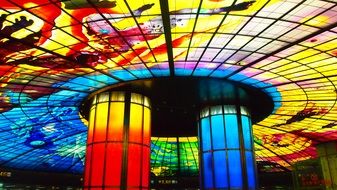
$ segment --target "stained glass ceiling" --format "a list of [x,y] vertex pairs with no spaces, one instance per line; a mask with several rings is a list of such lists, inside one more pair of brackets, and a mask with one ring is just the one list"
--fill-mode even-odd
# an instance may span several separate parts
[[83,169],[87,124],[79,113],[79,107],[83,99],[91,93],[104,87],[126,81],[162,77],[211,77],[234,81],[246,84],[266,92],[273,100],[275,105],[273,113],[263,120],[253,126],[257,160],[277,163],[289,169],[295,162],[316,157],[315,144],[337,139],[337,108],[336,104],[337,64],[337,0],[259,0],[255,1],[227,0],[195,0],[191,1],[157,0],[118,1],[100,0],[1,0],[0,8],[0,167],[80,173]]

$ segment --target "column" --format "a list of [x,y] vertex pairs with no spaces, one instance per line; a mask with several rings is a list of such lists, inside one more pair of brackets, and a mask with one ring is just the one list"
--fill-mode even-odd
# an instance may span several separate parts
[[321,166],[324,179],[323,181],[322,179],[322,185],[324,185],[326,189],[327,190],[332,190],[337,189],[337,142],[335,141],[333,142],[329,142],[318,144],[316,148],[317,148],[319,158]]
[[93,96],[90,110],[89,121],[88,136],[86,150],[86,155],[84,179],[84,189],[91,190],[105,189],[110,190],[130,190],[149,189],[150,161],[150,116],[151,118],[149,99],[143,95],[127,92],[104,92]]
[[201,110],[198,123],[198,129],[200,145],[199,144],[200,150],[199,154],[201,163],[200,164],[201,189],[209,190],[210,189],[247,189],[251,190],[256,189],[256,172],[251,123],[251,121],[248,110],[244,106],[228,105],[220,105],[218,106],[207,107]]

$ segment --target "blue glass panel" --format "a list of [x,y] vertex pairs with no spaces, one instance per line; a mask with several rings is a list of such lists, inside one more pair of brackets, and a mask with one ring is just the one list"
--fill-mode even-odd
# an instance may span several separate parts
[[211,153],[204,153],[203,156],[203,172],[204,184],[205,188],[213,188],[213,180],[212,169],[213,171],[212,162],[212,157]]
[[129,70],[130,72],[139,78],[147,78],[152,77],[152,74],[148,71],[150,70],[144,69],[135,70],[137,69],[131,69],[133,70]]
[[226,156],[226,152],[224,151],[217,151],[215,152],[214,153],[214,162],[215,178],[215,182],[216,188],[227,188],[228,186],[228,176],[227,171]]
[[239,148],[238,128],[237,117],[236,115],[225,115],[225,124],[226,138],[227,148]]
[[108,72],[110,73],[110,74],[117,77],[118,78],[122,79],[123,80],[131,80],[136,79],[131,73],[125,70],[113,70]]
[[241,159],[239,150],[229,150],[228,153],[228,165],[230,166],[229,169],[230,183],[229,183],[231,188],[237,188],[242,189],[242,176],[241,163]]
[[224,126],[223,115],[216,115],[211,117],[212,131],[212,137],[213,145],[213,149],[224,149],[225,147],[225,141],[224,130]]
[[159,76],[169,76],[170,74],[170,72],[168,68],[167,69],[163,68],[162,69],[160,68],[152,68],[150,69],[153,74],[154,75],[158,77]]
[[213,70],[201,68],[195,68],[197,69],[193,72],[193,76],[208,76],[211,72]]
[[242,129],[244,141],[244,145],[245,149],[250,149],[250,150],[252,149],[251,132],[250,120],[251,119],[246,116],[243,116],[241,117],[242,121]]
[[178,76],[187,76],[191,75],[191,74],[193,70],[192,69],[180,68],[175,68],[175,75]]
[[203,118],[201,121],[201,126],[202,142],[202,151],[207,151],[211,149],[211,142],[210,129],[210,125],[209,118]]
[[254,86],[262,88],[267,87],[272,85],[270,83],[260,82],[253,85]]
[[252,78],[248,78],[240,82],[247,84],[252,84],[260,82],[260,81]]
[[72,86],[71,85],[76,83],[77,84],[83,84],[85,86],[98,87],[100,88],[105,86],[106,84],[107,83],[100,82],[87,77],[77,77],[73,79],[68,81],[66,84],[71,83],[68,85]]
[[236,81],[240,81],[244,79],[248,78],[248,77],[242,74],[236,74],[228,78],[231,80]]
[[219,77],[220,78],[225,77],[232,73],[234,71],[226,70],[219,70],[219,69],[215,71],[211,74],[211,77]]
[[246,157],[246,165],[247,171],[248,185],[249,189],[255,189],[256,184],[255,181],[255,174],[254,170],[255,164],[253,160],[253,156],[252,152],[248,151],[245,153]]
[[108,76],[107,75],[95,72],[96,73],[93,73],[86,76],[89,78],[95,80],[100,81],[107,84],[113,84],[118,82],[117,80]]

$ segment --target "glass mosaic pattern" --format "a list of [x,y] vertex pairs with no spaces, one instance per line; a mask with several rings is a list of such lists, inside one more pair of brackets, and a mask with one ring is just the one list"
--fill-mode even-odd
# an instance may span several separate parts
[[235,81],[255,87],[269,94],[273,99],[275,105],[273,113],[261,122],[253,125],[256,159],[260,161],[275,163],[288,168],[298,161],[316,157],[315,144],[337,139],[337,108],[336,104],[337,64],[337,2],[332,0],[261,0],[257,1],[227,0],[203,0],[185,1],[167,0],[117,1],[107,0],[52,0],[1,0],[0,6],[0,167],[6,167],[35,170],[82,173],[83,169],[87,128],[87,122],[80,116],[78,107],[87,95],[101,88],[124,81],[166,76],[203,77],[212,77]]

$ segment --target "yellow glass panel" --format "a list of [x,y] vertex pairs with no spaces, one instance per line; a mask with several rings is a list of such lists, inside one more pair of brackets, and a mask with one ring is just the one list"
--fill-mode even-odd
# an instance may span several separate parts
[[109,123],[108,140],[111,141],[122,141],[123,139],[124,120],[124,102],[111,102],[110,104]]
[[325,53],[321,53],[321,54],[316,55],[303,59],[297,61],[300,63],[309,65],[307,64],[309,63],[313,63],[313,62],[322,60],[327,58],[330,57],[329,55]]
[[143,96],[139,94],[133,93],[131,93],[131,102],[141,104],[143,104]]
[[109,93],[107,92],[103,92],[105,93],[100,93],[98,96],[98,102],[105,102],[109,101]]
[[94,108],[90,110],[89,121],[89,126],[87,140],[88,143],[91,143],[93,139],[93,132],[94,126],[95,116],[95,112],[96,110],[94,105]]
[[129,142],[133,142],[142,143],[142,133],[143,115],[143,108],[141,105],[133,104],[131,103],[130,111],[130,115],[129,132]]
[[167,142],[176,142],[177,140],[177,138],[173,137],[169,137],[171,138],[167,138]]
[[179,137],[179,142],[188,142],[188,137]]
[[95,124],[94,128],[94,142],[103,141],[107,140],[106,139],[107,122],[108,116],[108,102],[104,102],[106,103],[101,103],[97,104],[97,108]]
[[124,101],[125,99],[125,97],[124,92],[112,92],[111,94],[110,101]]
[[288,58],[288,59],[293,60],[297,60],[309,57],[309,56],[320,53],[319,51],[312,49],[308,49],[304,51],[303,51],[289,57]]
[[337,47],[337,39],[330,41],[315,47],[317,49],[323,51],[329,50],[333,49]]

